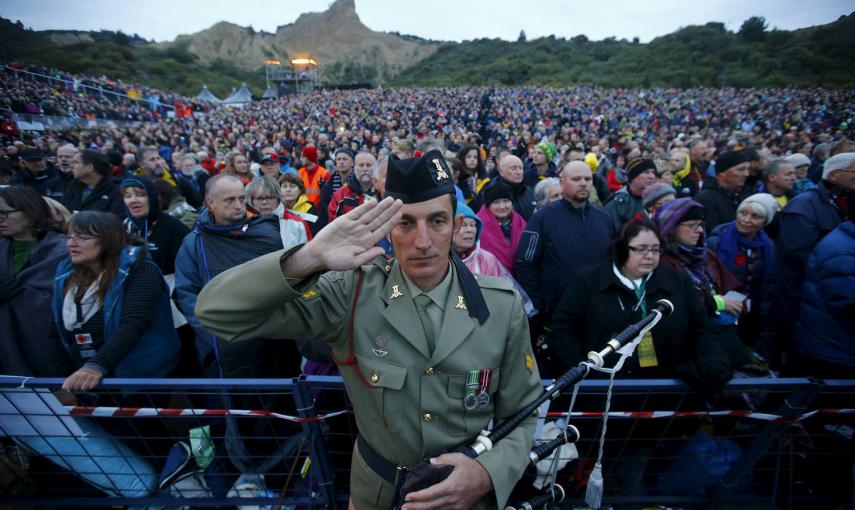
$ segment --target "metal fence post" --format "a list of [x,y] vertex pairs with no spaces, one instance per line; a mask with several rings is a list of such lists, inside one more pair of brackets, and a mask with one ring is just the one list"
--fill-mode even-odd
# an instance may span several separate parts
[[790,424],[790,420],[797,418],[802,415],[810,404],[822,390],[823,382],[816,380],[811,380],[803,387],[797,388],[788,396],[775,414],[785,419],[781,421],[774,421],[767,424],[761,432],[720,481],[718,485],[713,492],[713,500],[717,500],[726,496],[732,488],[738,486],[739,482],[752,471],[759,459],[768,452],[773,443]]
[[[323,442],[322,429],[319,422],[313,421],[301,424],[309,441],[310,449],[311,467],[319,480],[318,484],[323,497],[329,507],[336,508],[337,504],[336,493],[333,481],[332,472],[328,462],[327,452]],[[314,399],[311,393],[308,382],[303,377],[295,378],[293,395],[296,403],[299,417],[304,418],[311,418],[317,416]]]

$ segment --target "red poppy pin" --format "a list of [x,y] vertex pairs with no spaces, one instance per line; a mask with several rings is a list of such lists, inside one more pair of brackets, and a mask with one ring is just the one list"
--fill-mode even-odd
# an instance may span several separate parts
[[747,260],[746,256],[743,254],[737,254],[735,258],[735,264],[740,266],[746,264]]

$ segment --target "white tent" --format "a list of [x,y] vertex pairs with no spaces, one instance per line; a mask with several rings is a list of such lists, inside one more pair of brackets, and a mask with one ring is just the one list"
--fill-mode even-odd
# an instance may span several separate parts
[[208,85],[203,85],[201,92],[197,95],[195,99],[199,101],[206,102],[219,103],[222,101],[212,93],[211,93],[207,86]]
[[218,98],[209,91],[207,85],[203,85],[202,91],[196,96],[196,100],[204,102],[210,102],[216,104],[222,102]]
[[236,106],[241,105],[248,103],[252,101],[252,96],[245,83],[242,83],[241,88],[235,92],[234,89],[228,97],[222,101],[223,104]]
[[266,90],[262,96],[262,99],[274,99],[278,98],[278,94],[276,90],[272,87],[268,86]]

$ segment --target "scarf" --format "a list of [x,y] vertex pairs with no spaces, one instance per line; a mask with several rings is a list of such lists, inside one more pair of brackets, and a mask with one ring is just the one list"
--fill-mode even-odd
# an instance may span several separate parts
[[696,246],[687,246],[679,245],[677,248],[676,257],[682,264],[685,270],[692,279],[696,286],[710,293],[715,293],[715,279],[709,271],[707,267],[707,249],[704,245]]
[[752,249],[763,249],[763,264],[764,272],[763,277],[764,285],[768,280],[773,267],[773,255],[772,243],[765,232],[761,229],[753,239],[749,239],[737,229],[735,223],[731,223],[723,226],[719,234],[719,240],[718,255],[728,269],[732,271],[735,269],[735,258],[739,251],[740,246]]
[[66,330],[71,331],[77,330],[97,313],[101,306],[98,296],[99,284],[98,286],[99,277],[87,288],[78,305],[76,297],[78,290],[77,284],[73,284],[64,297],[62,309],[63,323]]
[[681,169],[674,173],[672,180],[674,185],[676,189],[680,189],[679,188],[684,179],[688,176],[691,171],[691,162],[690,158],[687,153],[685,156],[685,161],[684,165]]

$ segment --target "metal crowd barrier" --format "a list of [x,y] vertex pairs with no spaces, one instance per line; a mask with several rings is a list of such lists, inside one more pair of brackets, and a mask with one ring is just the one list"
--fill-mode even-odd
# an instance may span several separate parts
[[[350,459],[356,427],[340,378],[315,376],[292,379],[106,379],[94,393],[79,395],[77,402],[60,403],[52,396],[63,380],[0,376],[0,505],[7,507],[32,506],[125,506],[204,507],[231,505],[261,508],[341,508],[347,506]],[[711,504],[757,502],[779,508],[797,508],[809,505],[824,508],[847,507],[853,503],[853,464],[855,448],[855,380],[771,379],[734,379],[712,405],[677,380],[615,380],[604,450],[605,505],[664,505],[683,508],[706,507]],[[585,483],[597,454],[607,380],[585,380],[570,411],[568,394],[558,398],[549,408],[546,421],[567,417],[582,432],[575,446],[578,456],[559,472],[557,480],[567,491],[567,499],[553,508],[584,508]]]

